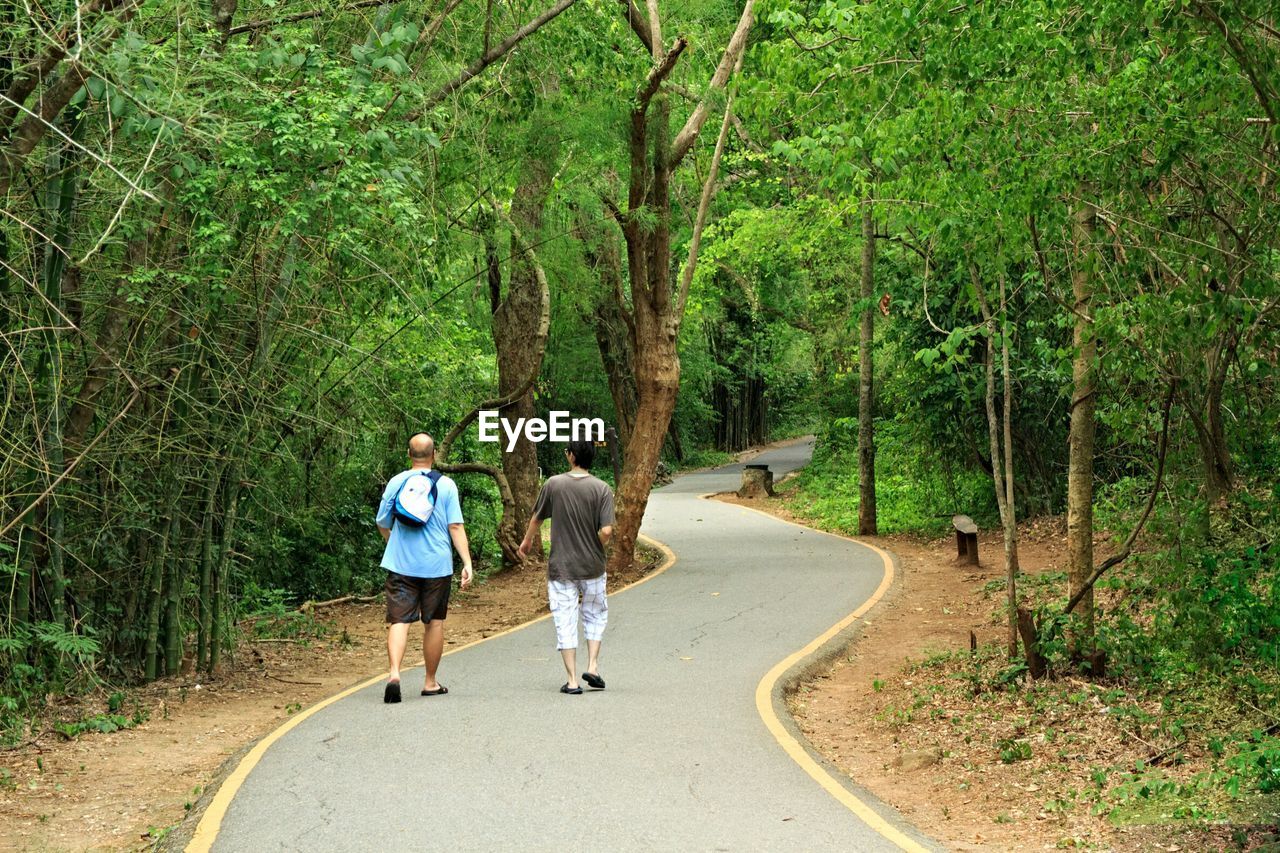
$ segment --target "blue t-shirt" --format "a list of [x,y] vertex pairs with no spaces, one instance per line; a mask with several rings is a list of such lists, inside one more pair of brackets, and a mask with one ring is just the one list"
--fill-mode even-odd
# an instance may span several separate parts
[[393,507],[395,497],[407,477],[424,475],[426,469],[410,469],[397,474],[388,482],[379,505],[376,521],[379,526],[391,530],[381,562],[382,567],[402,575],[424,578],[446,577],[454,573],[448,524],[463,523],[457,486],[448,476],[442,476],[438,482],[436,503],[427,524],[422,527],[414,528],[401,523],[393,523]]

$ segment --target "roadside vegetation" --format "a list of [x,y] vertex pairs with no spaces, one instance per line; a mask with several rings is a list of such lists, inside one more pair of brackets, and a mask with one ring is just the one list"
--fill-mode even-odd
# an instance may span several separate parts
[[[981,600],[983,617],[971,626],[982,639],[973,652],[961,641],[954,650],[922,655],[894,677],[894,699],[878,718],[910,752],[938,751],[956,769],[958,790],[982,787],[978,773],[997,765],[1024,764],[1013,777],[1038,789],[1039,808],[1029,813],[993,812],[988,818],[1013,823],[1081,809],[1119,826],[1162,825],[1210,830],[1227,825],[1199,842],[1249,849],[1276,837],[1265,829],[1280,824],[1280,576],[1272,544],[1280,530],[1280,486],[1266,470],[1247,471],[1231,497],[1219,508],[1207,537],[1192,521],[1205,510],[1195,498],[1196,459],[1190,453],[1171,469],[1167,491],[1151,513],[1140,547],[1097,586],[1094,630],[1106,671],[1082,670],[1069,645],[1074,620],[1064,619],[1040,635],[1047,672],[1033,679],[1023,657],[1010,658],[1000,634],[1008,616],[1005,579],[977,580],[956,562],[954,583]],[[927,543],[937,559],[952,562],[951,513],[968,512],[985,528],[998,527],[990,483],[974,465],[966,470],[968,490],[938,474],[910,474],[928,468],[944,471],[932,443],[905,448],[892,440],[878,449],[878,484],[906,478],[936,483],[936,491],[877,491],[882,531]],[[800,519],[837,532],[857,534],[856,459],[838,418],[817,463],[783,486],[783,505]],[[1048,620],[1061,613],[1069,596],[1063,517],[1049,513],[1025,522],[1052,528],[1046,541],[1058,559],[1056,567],[1017,575],[1022,606]],[[1132,479],[1121,478],[1098,489],[1099,553],[1115,553],[1130,527],[1148,500]],[[886,690],[885,680],[875,680],[865,690]],[[988,549],[983,562],[999,562],[998,553]],[[894,423],[877,433],[894,433]]]

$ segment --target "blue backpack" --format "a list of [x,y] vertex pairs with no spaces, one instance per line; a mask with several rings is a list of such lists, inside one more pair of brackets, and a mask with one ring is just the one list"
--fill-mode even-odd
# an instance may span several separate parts
[[392,509],[393,521],[398,521],[410,528],[422,528],[427,524],[433,512],[438,496],[437,484],[443,475],[432,469],[419,475],[412,475],[406,478],[395,496]]

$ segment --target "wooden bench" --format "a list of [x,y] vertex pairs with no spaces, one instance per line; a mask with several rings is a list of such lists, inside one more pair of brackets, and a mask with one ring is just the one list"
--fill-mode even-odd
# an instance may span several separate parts
[[971,565],[978,565],[979,561],[977,540],[978,528],[971,518],[965,515],[953,515],[952,521],[955,531],[958,556],[958,560]]

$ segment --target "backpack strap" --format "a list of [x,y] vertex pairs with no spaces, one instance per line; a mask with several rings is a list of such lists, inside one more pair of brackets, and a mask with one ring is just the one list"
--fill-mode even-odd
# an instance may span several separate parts
[[430,493],[433,509],[438,499],[438,484],[444,475],[434,469],[427,472],[426,476],[430,479],[432,484]]

